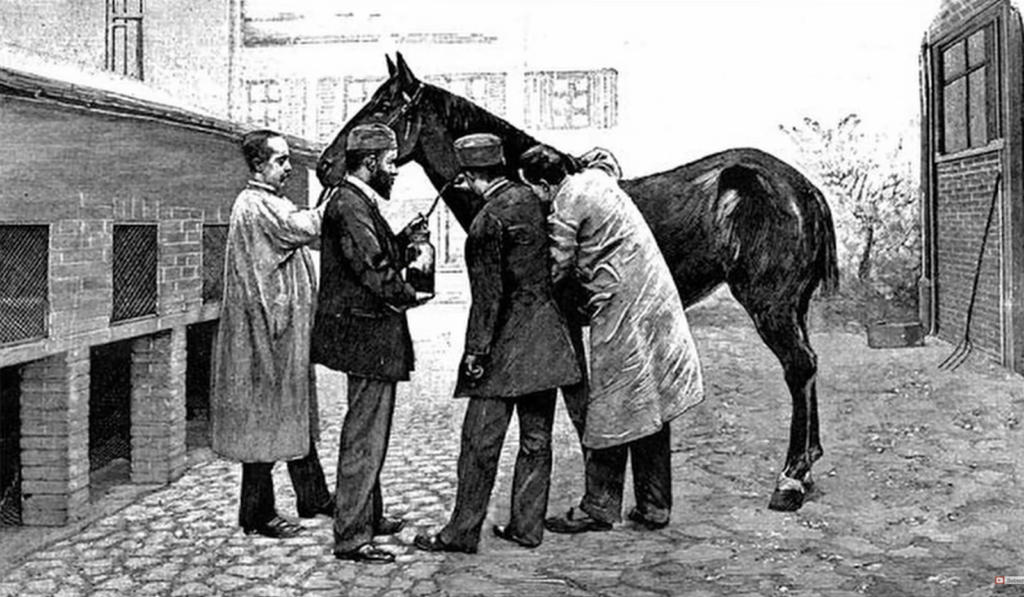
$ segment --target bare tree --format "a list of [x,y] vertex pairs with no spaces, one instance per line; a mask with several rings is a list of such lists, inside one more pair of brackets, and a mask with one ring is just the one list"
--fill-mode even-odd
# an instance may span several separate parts
[[898,287],[916,284],[915,269],[919,267],[919,233],[917,179],[912,158],[902,137],[892,138],[864,133],[861,119],[854,113],[843,118],[834,126],[825,126],[813,119],[805,118],[799,126],[779,126],[797,147],[801,155],[801,166],[820,180],[831,200],[840,247],[841,269],[849,274],[853,272],[859,281],[871,284],[886,294],[896,292]]

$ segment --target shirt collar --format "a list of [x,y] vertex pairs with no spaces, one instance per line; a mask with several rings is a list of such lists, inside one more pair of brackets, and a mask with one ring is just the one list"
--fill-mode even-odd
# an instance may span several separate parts
[[494,180],[486,187],[483,194],[484,198],[489,198],[501,190],[505,186],[512,183],[506,177],[501,177]]
[[382,200],[382,197],[368,184],[364,181],[350,174],[346,176],[346,181],[348,182],[364,193],[369,200],[376,205]]
[[267,191],[275,195],[280,195],[277,189],[272,186],[268,184],[263,182],[250,179],[248,182],[248,185],[259,189]]

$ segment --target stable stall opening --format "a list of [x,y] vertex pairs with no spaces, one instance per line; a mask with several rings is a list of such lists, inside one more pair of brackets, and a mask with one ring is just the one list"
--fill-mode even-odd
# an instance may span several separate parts
[[21,480],[20,435],[21,419],[20,415],[21,381],[20,368],[14,367],[0,368],[0,526],[18,526],[22,524],[21,509]]
[[188,449],[210,447],[209,414],[212,353],[217,331],[217,320],[195,324],[187,327],[186,342],[187,363],[186,368],[186,445]]
[[92,347],[90,357],[89,430],[90,494],[94,499],[102,497],[111,486],[130,483],[131,473],[131,379],[132,341],[128,340]]

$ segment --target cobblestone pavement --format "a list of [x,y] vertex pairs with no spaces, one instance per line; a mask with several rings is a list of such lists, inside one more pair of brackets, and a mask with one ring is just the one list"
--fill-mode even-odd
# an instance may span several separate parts
[[[861,334],[830,332],[812,336],[820,357],[819,391],[825,456],[814,467],[818,486],[799,513],[774,513],[765,508],[787,444],[789,400],[777,363],[730,298],[693,309],[691,319],[705,367],[709,393],[705,402],[673,425],[675,506],[670,527],[648,532],[626,522],[609,532],[575,536],[547,535],[539,549],[521,549],[485,534],[479,555],[427,555],[410,547],[414,534],[441,526],[452,506],[459,430],[464,401],[450,399],[466,306],[436,305],[422,308],[412,319],[419,357],[416,379],[401,386],[392,445],[383,475],[385,498],[391,513],[406,516],[412,524],[385,545],[399,555],[395,565],[377,566],[340,562],[332,558],[330,519],[305,520],[306,534],[288,541],[246,537],[235,525],[240,466],[216,458],[194,466],[173,486],[142,494],[127,505],[0,567],[0,596],[244,596],[550,595],[626,597],[665,595],[722,596],[866,595],[955,596],[1022,595],[1024,587],[994,585],[996,575],[1024,575],[1024,434],[1021,430],[1024,390],[1021,379],[974,358],[953,374],[935,369],[952,347],[934,340],[922,349],[868,350]],[[582,483],[579,449],[561,405],[556,426],[555,470],[549,511],[558,513],[574,503]],[[320,380],[325,426],[320,449],[331,482],[342,415],[343,377],[323,371]],[[505,522],[517,430],[512,426],[488,522]],[[275,468],[280,512],[294,517],[294,496],[283,465]]]

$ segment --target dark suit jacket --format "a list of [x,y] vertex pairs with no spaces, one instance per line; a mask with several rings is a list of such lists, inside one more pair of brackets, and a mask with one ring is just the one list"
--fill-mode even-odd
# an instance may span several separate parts
[[312,360],[335,370],[373,379],[397,381],[407,380],[414,365],[413,349],[406,316],[403,308],[415,303],[415,291],[400,276],[407,240],[395,235],[373,201],[360,189],[346,180],[333,194],[324,213],[321,237],[321,272],[318,303],[312,338]]
[[466,245],[466,259],[470,278],[472,301],[466,335],[466,353],[485,355],[485,375],[476,381],[466,378],[461,370],[456,389],[456,396],[514,397],[571,384],[580,379],[580,372],[564,319],[553,298],[551,276],[551,261],[545,215],[539,198],[526,186],[503,180],[490,187],[485,195],[487,202],[472,223]]

